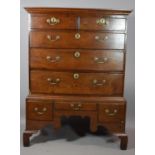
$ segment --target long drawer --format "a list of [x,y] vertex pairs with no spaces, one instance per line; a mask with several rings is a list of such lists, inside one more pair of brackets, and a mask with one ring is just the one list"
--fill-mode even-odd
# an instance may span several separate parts
[[35,47],[54,48],[74,48],[93,49],[124,49],[124,46],[125,34],[109,33],[97,32],[79,31],[81,32],[73,31],[54,31],[50,30],[52,31],[32,31],[30,34],[30,47]]
[[34,69],[39,69],[68,70],[85,70],[112,71],[123,71],[124,69],[124,52],[120,50],[93,50],[63,49],[42,49],[32,48],[30,51],[30,67]]
[[123,81],[124,75],[122,74],[118,74],[98,73],[84,73],[60,72],[42,71],[36,70],[32,70],[30,73],[30,89],[31,93],[40,93],[61,94],[94,94],[110,96],[111,95],[117,96],[122,95],[123,91]]

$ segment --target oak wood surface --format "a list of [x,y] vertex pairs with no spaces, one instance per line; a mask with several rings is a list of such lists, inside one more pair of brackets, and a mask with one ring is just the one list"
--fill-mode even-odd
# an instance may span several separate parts
[[[62,70],[81,70],[100,71],[123,71],[124,69],[124,52],[121,50],[91,50],[71,49],[45,49],[31,48],[30,53],[30,68],[33,69],[43,69]],[[79,57],[74,56],[78,53],[80,53]],[[58,57],[60,58],[57,62],[56,58]],[[50,56],[50,60],[46,59]],[[98,59],[98,60],[95,59],[99,58]]]
[[[53,119],[53,112],[52,114],[53,109],[53,105],[51,103],[37,102],[27,102],[27,118],[30,120],[40,120],[49,121]],[[46,109],[46,111],[43,110]],[[34,110],[36,109],[37,111]]]
[[70,101],[66,102],[68,101],[64,102],[62,102],[58,101],[60,102],[55,102],[54,106],[55,110],[64,110],[79,111],[84,111],[82,110],[87,111],[92,111],[97,110],[97,108],[96,103],[86,102],[74,101],[68,102]]
[[[31,19],[31,28],[33,29],[37,28],[38,29],[76,29],[77,27],[77,21],[76,17],[71,15],[70,13],[70,15],[60,14],[53,14],[49,15],[45,14],[47,15],[37,16],[32,16]],[[47,19],[51,19],[53,17],[59,20],[60,22],[57,24],[50,25],[47,21]]]
[[[98,73],[83,73],[60,72],[42,71],[36,70],[32,70],[30,73],[30,83],[31,81],[30,89],[31,93],[41,93],[60,94],[101,94],[105,96],[116,95],[118,96],[122,94],[123,86],[123,74],[118,74]],[[55,83],[56,79],[60,79],[60,82],[54,85],[49,82],[48,81],[49,78],[53,80]],[[74,74],[78,74],[79,78],[78,79],[74,79]],[[97,79],[97,85],[92,82]]]
[[38,13],[37,14],[39,13],[44,14],[48,14],[56,12],[61,13],[66,13],[73,14],[75,13],[80,14],[80,15],[84,13],[85,14],[97,14],[102,15],[100,14],[107,15],[127,15],[131,13],[133,11],[131,10],[118,10],[110,9],[106,9],[100,8],[102,9],[96,8],[98,9],[92,8],[83,8],[85,9],[79,8],[58,8],[54,7],[56,8],[52,7],[54,8],[46,7],[25,7],[25,10],[29,13],[34,14]]
[[[121,31],[125,31],[126,25],[126,19],[124,18],[116,18],[104,16],[99,15],[98,17],[86,16],[77,16],[70,14],[62,14],[54,13],[52,14],[40,15],[35,15],[31,16],[31,29],[69,29],[90,30],[103,30],[116,31],[114,30]],[[53,24],[49,24],[47,21],[48,19],[52,19],[50,18],[55,18],[59,20],[59,23]],[[104,24],[99,24],[98,25],[97,20],[101,20],[99,19],[105,19],[106,23]]]
[[[55,30],[51,30],[49,31],[32,31],[30,34],[30,47],[50,48],[73,48],[93,49],[124,49],[124,43],[125,35],[123,34],[110,33],[96,32],[89,32],[83,31],[77,32],[79,31],[73,31]],[[76,34],[80,34],[80,38],[78,39],[74,38]],[[49,40],[46,36],[50,36],[53,41]],[[98,37],[99,39],[97,40],[94,38]],[[55,39],[58,37],[59,35],[59,39]]]
[[[121,122],[124,123],[125,121],[125,114],[126,104],[122,103],[110,103],[112,104],[106,103],[102,103],[104,104],[99,104],[99,109],[98,114],[99,118],[99,122],[114,122],[118,123],[116,122],[121,123]],[[106,110],[110,110],[109,111],[107,114]]]
[[[40,130],[47,125],[52,125],[56,129],[61,128],[61,116],[69,117],[73,116],[88,117],[90,118],[90,129],[94,132],[96,131],[98,126],[100,125],[106,128],[109,132],[118,136],[121,140],[120,147],[123,150],[127,149],[127,136],[125,133],[126,101],[123,96],[124,89],[125,66],[127,31],[127,15],[132,12],[128,10],[86,9],[72,8],[39,8],[30,7],[25,9],[30,14],[29,23],[29,94],[26,99],[26,129],[23,135],[23,142],[24,146],[30,146],[30,137],[36,130]],[[51,22],[58,19],[57,23]],[[97,23],[100,19],[103,23]]]

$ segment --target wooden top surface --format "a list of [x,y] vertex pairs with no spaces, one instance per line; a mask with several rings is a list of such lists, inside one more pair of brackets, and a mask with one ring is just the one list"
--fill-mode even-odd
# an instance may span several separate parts
[[127,15],[133,11],[131,10],[119,10],[107,9],[103,9],[87,8],[57,8],[51,7],[53,8],[47,7],[25,7],[25,10],[29,13],[43,13],[47,14],[45,13],[60,12],[70,12],[77,13],[75,12],[86,13],[101,13],[109,15]]

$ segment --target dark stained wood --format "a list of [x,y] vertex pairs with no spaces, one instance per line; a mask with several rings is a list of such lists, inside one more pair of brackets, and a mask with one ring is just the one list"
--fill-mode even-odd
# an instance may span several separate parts
[[[119,96],[122,94],[123,86],[123,74],[118,74],[98,73],[86,73],[72,72],[74,73],[68,72],[62,72],[40,71],[34,70],[30,72],[30,80],[31,84],[30,89],[32,93],[41,93],[60,94],[98,94],[106,96],[107,95],[108,96],[112,95]],[[51,82],[48,82],[48,78],[52,79],[52,82],[56,82],[56,79],[60,79],[60,82],[56,84],[51,84]],[[74,79],[74,74],[78,74],[79,78],[78,79]],[[93,84],[93,80],[97,80],[97,85]]]
[[23,146],[26,147],[30,146],[30,138],[32,135],[33,134],[37,132],[38,131],[32,131],[34,130],[29,131],[25,130],[27,131],[24,131],[23,136]]
[[[30,51],[30,67],[33,69],[43,69],[62,70],[81,70],[100,71],[123,71],[124,69],[124,52],[120,50],[95,50],[67,49],[44,49],[32,48]],[[78,57],[75,56],[76,53],[80,53],[80,56]],[[57,62],[56,59],[57,57],[61,57],[60,58]],[[48,61],[47,57],[51,57],[50,61],[49,59]],[[98,58],[98,61],[95,60],[95,58]]]
[[[124,49],[124,43],[125,35],[123,34],[109,33],[95,32],[91,32],[79,31],[81,32],[73,31],[54,31],[50,30],[52,31],[32,31],[30,34],[30,46],[32,47],[51,48],[74,48],[93,49]],[[75,38],[76,33],[80,34],[80,38],[78,39]],[[51,36],[52,41],[47,38],[47,36]],[[97,39],[96,41],[95,37],[99,37],[98,41]],[[60,39],[56,39],[59,35]]]
[[121,141],[120,144],[120,149],[123,150],[127,150],[128,138],[127,134],[123,133],[119,133],[121,134],[114,134],[119,137]]
[[[114,134],[119,137],[121,141],[120,145],[120,149],[124,150],[127,149],[127,144],[128,138],[125,132],[126,102],[123,96],[124,88],[125,61],[127,30],[127,15],[132,11],[126,10],[89,9],[67,8],[25,8],[30,15],[29,36],[29,94],[26,99],[26,129],[23,135],[23,146],[30,146],[30,138],[33,133],[35,133],[48,125],[53,125],[53,129],[59,129],[61,126],[61,120],[62,116],[66,117],[77,116],[90,118],[90,128],[92,132],[96,131],[99,125],[103,126],[112,134]],[[46,20],[51,18],[58,19],[59,22],[53,25],[49,24]],[[104,18],[106,22],[103,24],[98,24],[97,20]]]

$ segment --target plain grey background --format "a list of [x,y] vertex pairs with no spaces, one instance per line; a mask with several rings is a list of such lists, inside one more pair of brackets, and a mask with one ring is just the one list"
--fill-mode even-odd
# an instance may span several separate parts
[[[52,143],[52,146],[48,147],[50,145],[43,144],[45,143],[38,144],[38,148],[36,145],[26,148],[21,147],[21,154],[24,155],[28,154],[30,155],[35,153],[37,154],[41,153],[42,154],[50,154],[50,152],[55,151],[54,153],[55,155],[64,154],[72,155],[81,154],[98,155],[106,151],[106,155],[116,153],[118,152],[119,155],[124,154],[134,155],[134,129],[135,107],[135,72],[134,68],[135,64],[135,57],[134,59],[135,53],[135,27],[134,0],[21,0],[21,34],[21,91],[21,134],[24,129],[25,117],[25,98],[28,94],[28,15],[24,9],[24,7],[64,7],[71,8],[69,7],[78,8],[91,8],[122,9],[133,10],[128,19],[128,28],[127,49],[126,68],[125,89],[125,93],[124,95],[127,101],[127,131],[129,135],[129,141],[130,149],[125,152],[119,151],[117,147],[114,143],[111,151],[111,144],[104,143],[101,139],[96,139],[99,137],[93,137],[89,136],[83,139],[78,140],[70,144],[66,143],[63,141],[56,141]],[[69,152],[67,150],[68,147],[70,150],[71,146],[74,149]],[[102,146],[102,142],[106,146],[104,147]],[[82,145],[86,144],[86,148]],[[61,146],[62,150],[58,148]],[[77,152],[72,153],[73,150]],[[78,154],[77,151],[80,151]],[[39,152],[39,148],[41,149]]]

